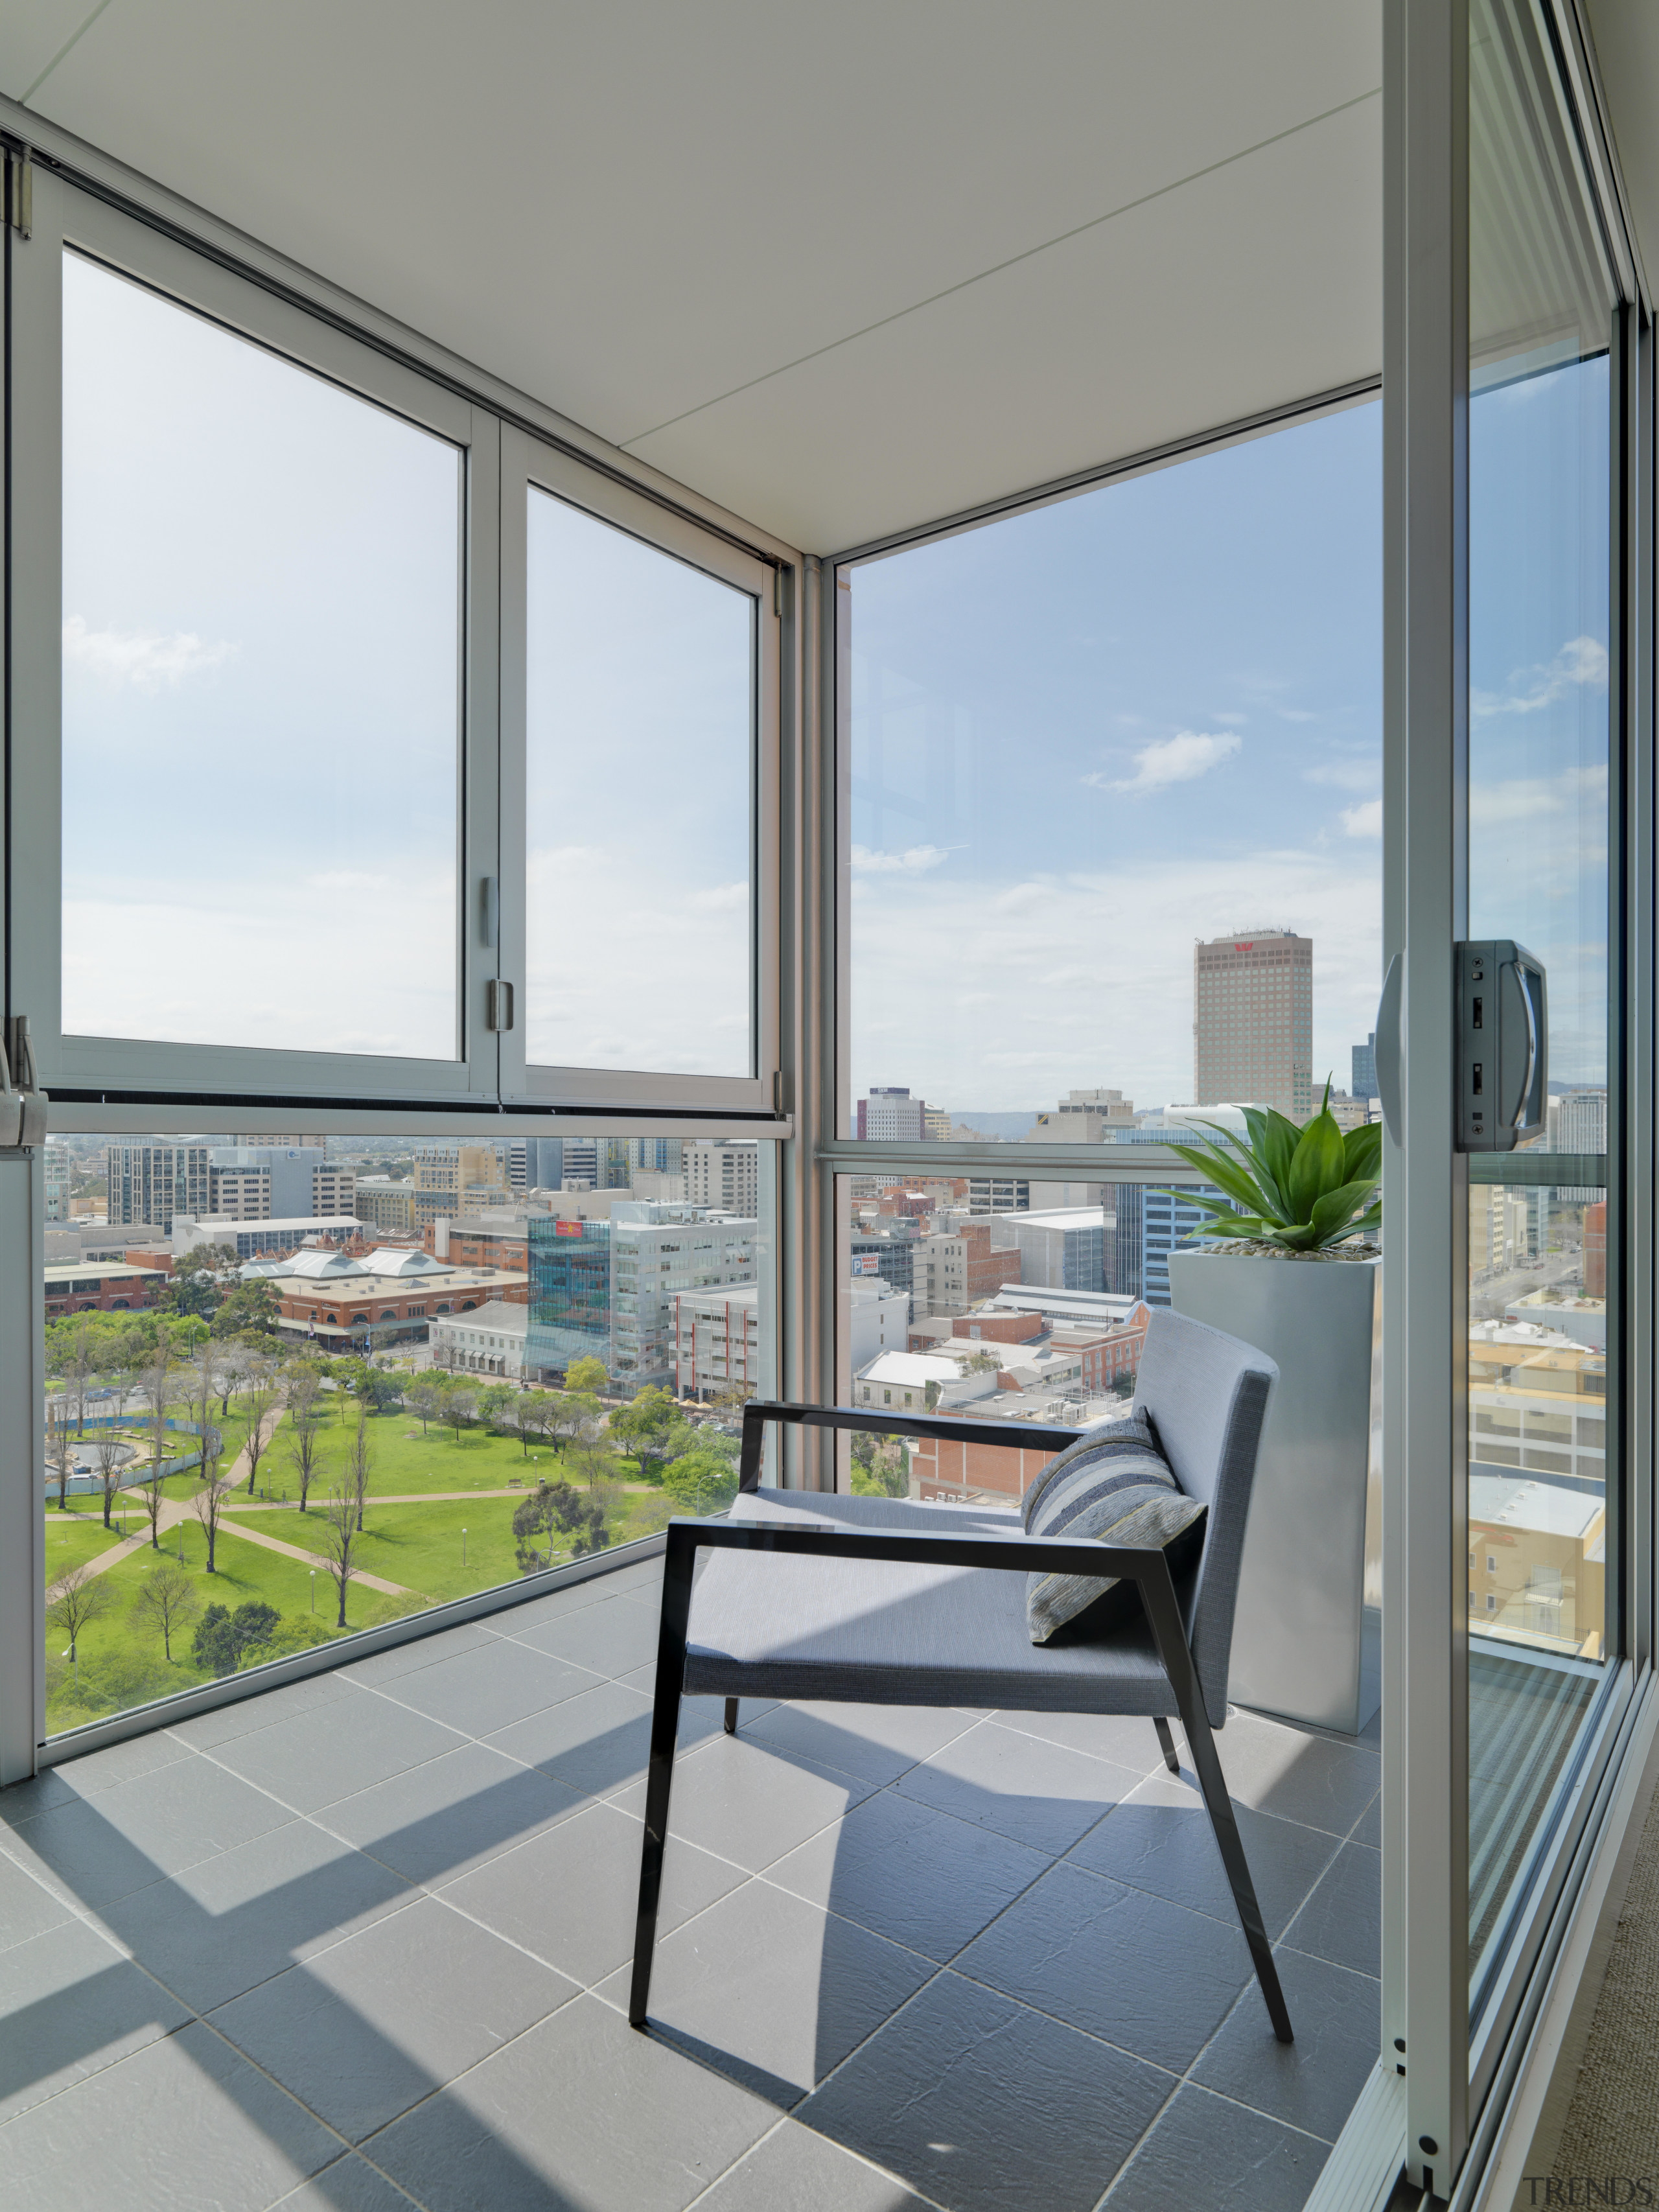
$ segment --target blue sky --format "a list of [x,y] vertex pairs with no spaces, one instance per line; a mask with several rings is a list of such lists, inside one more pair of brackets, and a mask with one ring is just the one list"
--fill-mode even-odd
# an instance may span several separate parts
[[853,1096],[875,1083],[907,1082],[933,1103],[999,1110],[1043,1107],[1073,1086],[1115,1085],[1147,1107],[1192,1096],[1192,944],[1229,931],[1288,926],[1315,939],[1314,1069],[1347,1084],[1350,1047],[1368,1035],[1380,986],[1381,531],[1380,407],[1370,403],[858,568],[852,580]]

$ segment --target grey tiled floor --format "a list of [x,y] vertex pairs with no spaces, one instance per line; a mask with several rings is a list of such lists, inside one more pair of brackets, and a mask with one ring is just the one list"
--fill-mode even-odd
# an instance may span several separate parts
[[734,1740],[709,1700],[685,1707],[648,2039],[629,2032],[623,2011],[637,1875],[658,1568],[647,1564],[67,1765],[0,1796],[0,2165],[8,2212],[134,2212],[188,2203],[236,2212],[582,2208],[582,2212],[890,2212],[927,2203],[969,2212],[1301,2205],[1376,2053],[1379,1909],[1376,1752],[1236,1714],[1218,1740],[1298,2035],[1290,2051],[1273,2040],[1195,1787],[1164,1771],[1150,1723],[950,1711],[746,1705]]

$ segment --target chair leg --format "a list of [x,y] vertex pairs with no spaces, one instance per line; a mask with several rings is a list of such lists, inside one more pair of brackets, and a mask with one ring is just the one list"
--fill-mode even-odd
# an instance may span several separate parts
[[635,1953],[629,2008],[629,2025],[638,2030],[645,2027],[653,1958],[690,1608],[694,1547],[671,1528],[665,1559],[657,1669],[650,1742]]
[[1179,1760],[1167,1720],[1162,1716],[1154,1717],[1154,1724],[1164,1762],[1171,1773],[1177,1776],[1180,1772]]
[[1288,2012],[1208,1720],[1200,1698],[1193,1700],[1193,1711],[1183,1715],[1189,1750],[1275,2035],[1282,2044],[1294,2041]]
[[735,1734],[738,1727],[738,1709],[739,1700],[735,1698],[729,1698],[725,1702],[724,1730],[728,1735]]

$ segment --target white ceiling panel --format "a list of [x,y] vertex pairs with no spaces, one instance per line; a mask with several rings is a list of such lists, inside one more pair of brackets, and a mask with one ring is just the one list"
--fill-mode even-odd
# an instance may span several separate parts
[[[766,0],[291,0],[280,9],[204,0],[108,0],[36,90],[35,110],[535,397],[794,541],[818,550],[1137,447],[1150,421],[1198,429],[1378,364],[1380,38],[1375,0],[840,0],[833,9]],[[44,30],[48,0],[22,0]]]
[[96,0],[5,0],[0,9],[0,93],[19,100],[25,99],[96,13]]

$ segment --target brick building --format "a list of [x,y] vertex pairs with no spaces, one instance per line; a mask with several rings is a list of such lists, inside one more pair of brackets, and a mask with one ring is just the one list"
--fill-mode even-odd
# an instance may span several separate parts
[[167,1289],[171,1271],[156,1266],[139,1266],[126,1262],[86,1262],[51,1264],[44,1269],[46,1317],[50,1321],[78,1310],[134,1310],[154,1305]]

